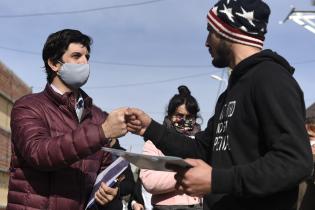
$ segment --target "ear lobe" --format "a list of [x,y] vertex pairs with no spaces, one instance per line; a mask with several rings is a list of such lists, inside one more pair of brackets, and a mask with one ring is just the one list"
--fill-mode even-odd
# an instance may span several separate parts
[[48,64],[53,71],[57,72],[60,68],[60,65],[62,64],[58,63],[54,64],[51,60],[52,59],[48,59]]
[[314,136],[315,138],[315,127],[312,125],[306,124],[306,128],[307,132],[310,136]]

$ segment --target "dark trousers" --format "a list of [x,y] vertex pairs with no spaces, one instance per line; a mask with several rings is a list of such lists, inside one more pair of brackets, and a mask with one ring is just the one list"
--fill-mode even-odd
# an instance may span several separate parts
[[153,210],[202,210],[203,208],[201,204],[197,204],[193,205],[154,205]]

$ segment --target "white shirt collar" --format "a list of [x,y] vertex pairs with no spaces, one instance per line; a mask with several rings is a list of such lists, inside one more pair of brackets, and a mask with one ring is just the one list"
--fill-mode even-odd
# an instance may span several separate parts
[[53,90],[57,93],[61,95],[63,95],[63,93],[55,86],[51,83],[50,85]]
[[[77,116],[80,122],[81,118],[84,108],[84,101],[82,96],[80,93],[78,100],[76,101],[75,108]],[[52,84],[50,84],[50,85],[55,92],[61,95],[63,95],[63,94],[57,87]]]

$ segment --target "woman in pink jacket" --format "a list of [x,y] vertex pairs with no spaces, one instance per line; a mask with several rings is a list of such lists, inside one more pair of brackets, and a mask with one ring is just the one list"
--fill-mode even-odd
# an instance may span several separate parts
[[[171,210],[202,209],[202,198],[189,196],[175,189],[175,184],[176,182],[174,178],[175,172],[166,172],[142,169],[140,173],[140,177],[145,188],[148,192],[152,193],[152,197],[151,201],[153,206],[153,210]],[[196,121],[200,109],[196,100],[190,93],[189,89],[185,86],[179,86],[178,88],[179,94],[175,94],[170,100],[167,111],[167,115],[164,120],[164,125],[176,132],[178,132],[193,138],[196,133],[200,131],[200,126]],[[164,154],[149,140],[144,143],[143,154],[159,156],[164,156]]]

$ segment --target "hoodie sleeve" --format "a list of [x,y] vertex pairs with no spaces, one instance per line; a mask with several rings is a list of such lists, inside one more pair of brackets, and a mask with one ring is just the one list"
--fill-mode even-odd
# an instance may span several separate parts
[[214,168],[212,172],[212,191],[216,193],[232,193],[238,195],[265,195],[293,188],[297,186],[299,182],[311,174],[312,168],[312,156],[307,134],[305,130],[304,123],[305,108],[304,105],[303,94],[298,85],[291,75],[279,65],[271,64],[264,69],[263,73],[258,74],[253,81],[252,98],[261,130],[261,135],[268,152],[253,162],[232,167],[228,169],[222,169]]
[[195,158],[202,159],[206,161],[210,155],[212,143],[210,138],[212,129],[212,118],[208,121],[208,125],[206,129],[196,134],[195,139],[192,139],[182,134],[176,133],[178,132],[173,132],[160,124],[153,120],[149,126],[144,134],[144,139],[149,139],[153,142],[156,147],[162,151],[164,155],[178,156],[184,158]]

